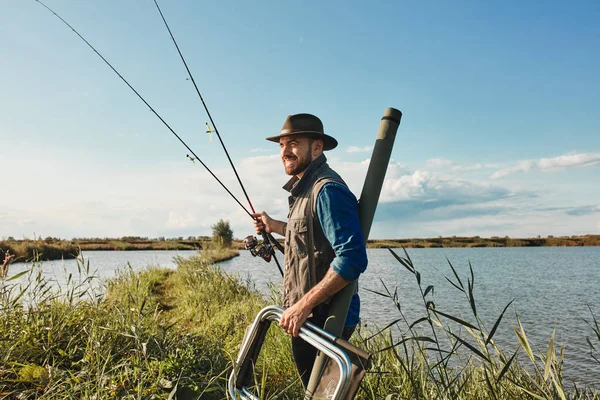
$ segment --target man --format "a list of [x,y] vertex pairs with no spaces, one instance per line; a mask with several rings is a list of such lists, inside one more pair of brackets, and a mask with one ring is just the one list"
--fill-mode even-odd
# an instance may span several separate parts
[[[283,305],[286,309],[281,318],[280,326],[291,335],[294,360],[305,387],[307,387],[317,350],[298,337],[298,331],[306,319],[323,328],[332,296],[365,271],[367,264],[366,248],[358,219],[358,202],[340,176],[328,166],[323,152],[337,147],[337,140],[324,133],[322,122],[315,116],[307,113],[288,116],[279,135],[266,139],[280,144],[280,153],[286,174],[293,176],[283,188],[290,192],[288,222],[275,220],[264,212],[254,214],[255,220],[254,225],[257,233],[264,230],[285,236],[286,249],[284,259]],[[358,294],[354,294],[346,320],[343,338],[348,340],[359,321],[360,301]]]

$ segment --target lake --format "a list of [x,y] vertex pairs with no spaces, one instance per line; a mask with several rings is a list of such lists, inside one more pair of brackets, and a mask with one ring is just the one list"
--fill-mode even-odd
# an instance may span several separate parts
[[[600,387],[600,364],[591,358],[586,336],[596,345],[591,328],[582,319],[591,320],[588,304],[600,320],[600,247],[532,247],[526,248],[448,248],[407,250],[417,270],[421,272],[422,286],[435,285],[434,293],[427,298],[434,301],[438,310],[473,321],[469,304],[465,296],[446,281],[445,276],[456,282],[446,258],[453,264],[466,287],[470,261],[475,278],[474,293],[478,314],[489,331],[505,305],[514,300],[495,336],[496,340],[508,355],[513,353],[518,343],[513,328],[518,314],[530,341],[539,352],[545,354],[552,332],[556,328],[555,343],[564,346],[564,377],[569,380]],[[392,301],[367,290],[384,292],[382,280],[391,292],[397,290],[402,310],[410,321],[423,315],[424,308],[415,278],[385,249],[368,249],[369,267],[360,279],[361,315],[364,324],[383,326],[401,316]],[[150,265],[175,268],[174,256],[190,256],[194,251],[88,251],[83,254],[102,279],[112,277],[118,268],[127,268],[128,262],[135,271]],[[260,292],[269,293],[269,282],[279,285],[281,278],[274,262],[268,263],[241,250],[241,256],[219,264],[223,270],[252,281]],[[43,267],[44,273],[59,282],[66,282],[65,271],[76,272],[76,260],[44,262]],[[11,275],[23,270],[27,266],[15,263],[11,268]]]

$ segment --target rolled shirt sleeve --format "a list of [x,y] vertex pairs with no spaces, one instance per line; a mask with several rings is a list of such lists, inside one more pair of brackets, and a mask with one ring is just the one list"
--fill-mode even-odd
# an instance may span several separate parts
[[327,182],[318,193],[316,207],[319,220],[325,236],[331,245],[335,253],[335,257],[330,266],[339,276],[348,281],[354,281],[365,271],[368,263],[364,238],[362,232],[358,218],[358,203],[355,197],[347,187],[335,182]]

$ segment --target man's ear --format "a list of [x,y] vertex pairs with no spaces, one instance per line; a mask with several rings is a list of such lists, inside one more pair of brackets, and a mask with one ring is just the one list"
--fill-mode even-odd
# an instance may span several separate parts
[[320,155],[323,151],[323,144],[324,146],[323,140],[319,139],[315,139],[313,142],[313,150],[312,148],[313,154],[315,154]]

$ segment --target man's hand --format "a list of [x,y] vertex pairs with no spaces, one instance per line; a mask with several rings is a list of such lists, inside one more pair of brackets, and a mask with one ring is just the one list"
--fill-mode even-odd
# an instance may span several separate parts
[[252,214],[252,216],[254,219],[254,227],[257,235],[260,235],[264,229],[268,233],[277,233],[285,237],[285,232],[283,231],[285,223],[281,221],[276,220],[270,217],[266,212],[262,211],[263,212]]
[[279,326],[283,328],[283,330],[295,337],[298,337],[298,333],[300,328],[304,323],[306,321],[312,310],[311,308],[304,305],[304,302],[301,300],[283,312]]
[[297,338],[299,329],[306,320],[314,308],[336,293],[347,285],[349,281],[347,281],[330,268],[323,279],[306,294],[295,304],[284,311],[279,325],[288,333]]

